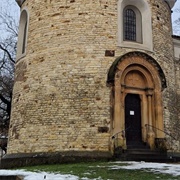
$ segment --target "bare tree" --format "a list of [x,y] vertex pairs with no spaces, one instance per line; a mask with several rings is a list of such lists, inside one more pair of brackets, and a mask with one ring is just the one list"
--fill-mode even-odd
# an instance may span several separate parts
[[[18,22],[17,24],[18,19],[9,13],[8,10],[1,10],[0,15],[0,31],[1,35],[0,42],[0,137],[7,137],[7,134],[8,130],[11,111],[12,90],[13,89],[14,75],[15,60],[16,54],[17,45],[18,29]],[[2,149],[6,151],[6,143],[0,141],[0,146]],[[11,1],[10,0],[6,2],[10,7],[10,5]]]

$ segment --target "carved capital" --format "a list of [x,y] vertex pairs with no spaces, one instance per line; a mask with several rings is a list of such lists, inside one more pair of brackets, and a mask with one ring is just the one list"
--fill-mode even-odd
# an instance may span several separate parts
[[148,96],[152,96],[153,94],[153,89],[151,88],[147,88],[146,91],[146,95]]

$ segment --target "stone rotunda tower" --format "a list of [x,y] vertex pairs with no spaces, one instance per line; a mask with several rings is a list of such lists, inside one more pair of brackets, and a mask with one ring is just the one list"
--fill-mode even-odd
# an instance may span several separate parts
[[126,150],[130,147],[142,146],[147,145],[151,150],[158,149],[176,148],[169,145],[166,132],[171,133],[176,125],[177,115],[176,102],[176,82],[173,48],[171,20],[171,10],[176,0],[140,0],[136,1],[128,0],[22,0],[16,0],[21,9],[15,79],[7,155],[3,159],[4,166],[11,166],[12,162],[18,165],[45,163],[57,163],[63,161],[92,158],[109,158],[113,156],[117,148]]

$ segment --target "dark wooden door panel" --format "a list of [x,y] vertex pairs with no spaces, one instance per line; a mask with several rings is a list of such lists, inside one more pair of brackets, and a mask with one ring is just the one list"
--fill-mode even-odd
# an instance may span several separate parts
[[136,142],[140,142],[142,141],[141,124],[141,102],[140,98],[138,94],[127,94],[126,98],[125,99],[125,120],[126,138],[127,144],[135,143]]

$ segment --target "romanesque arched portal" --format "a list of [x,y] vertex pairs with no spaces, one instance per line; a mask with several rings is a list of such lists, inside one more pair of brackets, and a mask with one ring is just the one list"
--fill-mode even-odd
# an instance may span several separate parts
[[130,145],[140,143],[144,143],[149,145],[151,149],[154,149],[156,140],[159,139],[164,140],[164,135],[163,131],[164,127],[163,117],[162,98],[162,91],[166,85],[165,78],[163,73],[160,67],[153,58],[143,53],[138,52],[134,53],[129,53],[119,58],[118,57],[109,70],[108,79],[108,83],[112,85],[113,118],[112,121],[112,134],[116,139],[116,146],[120,146],[125,149]]

